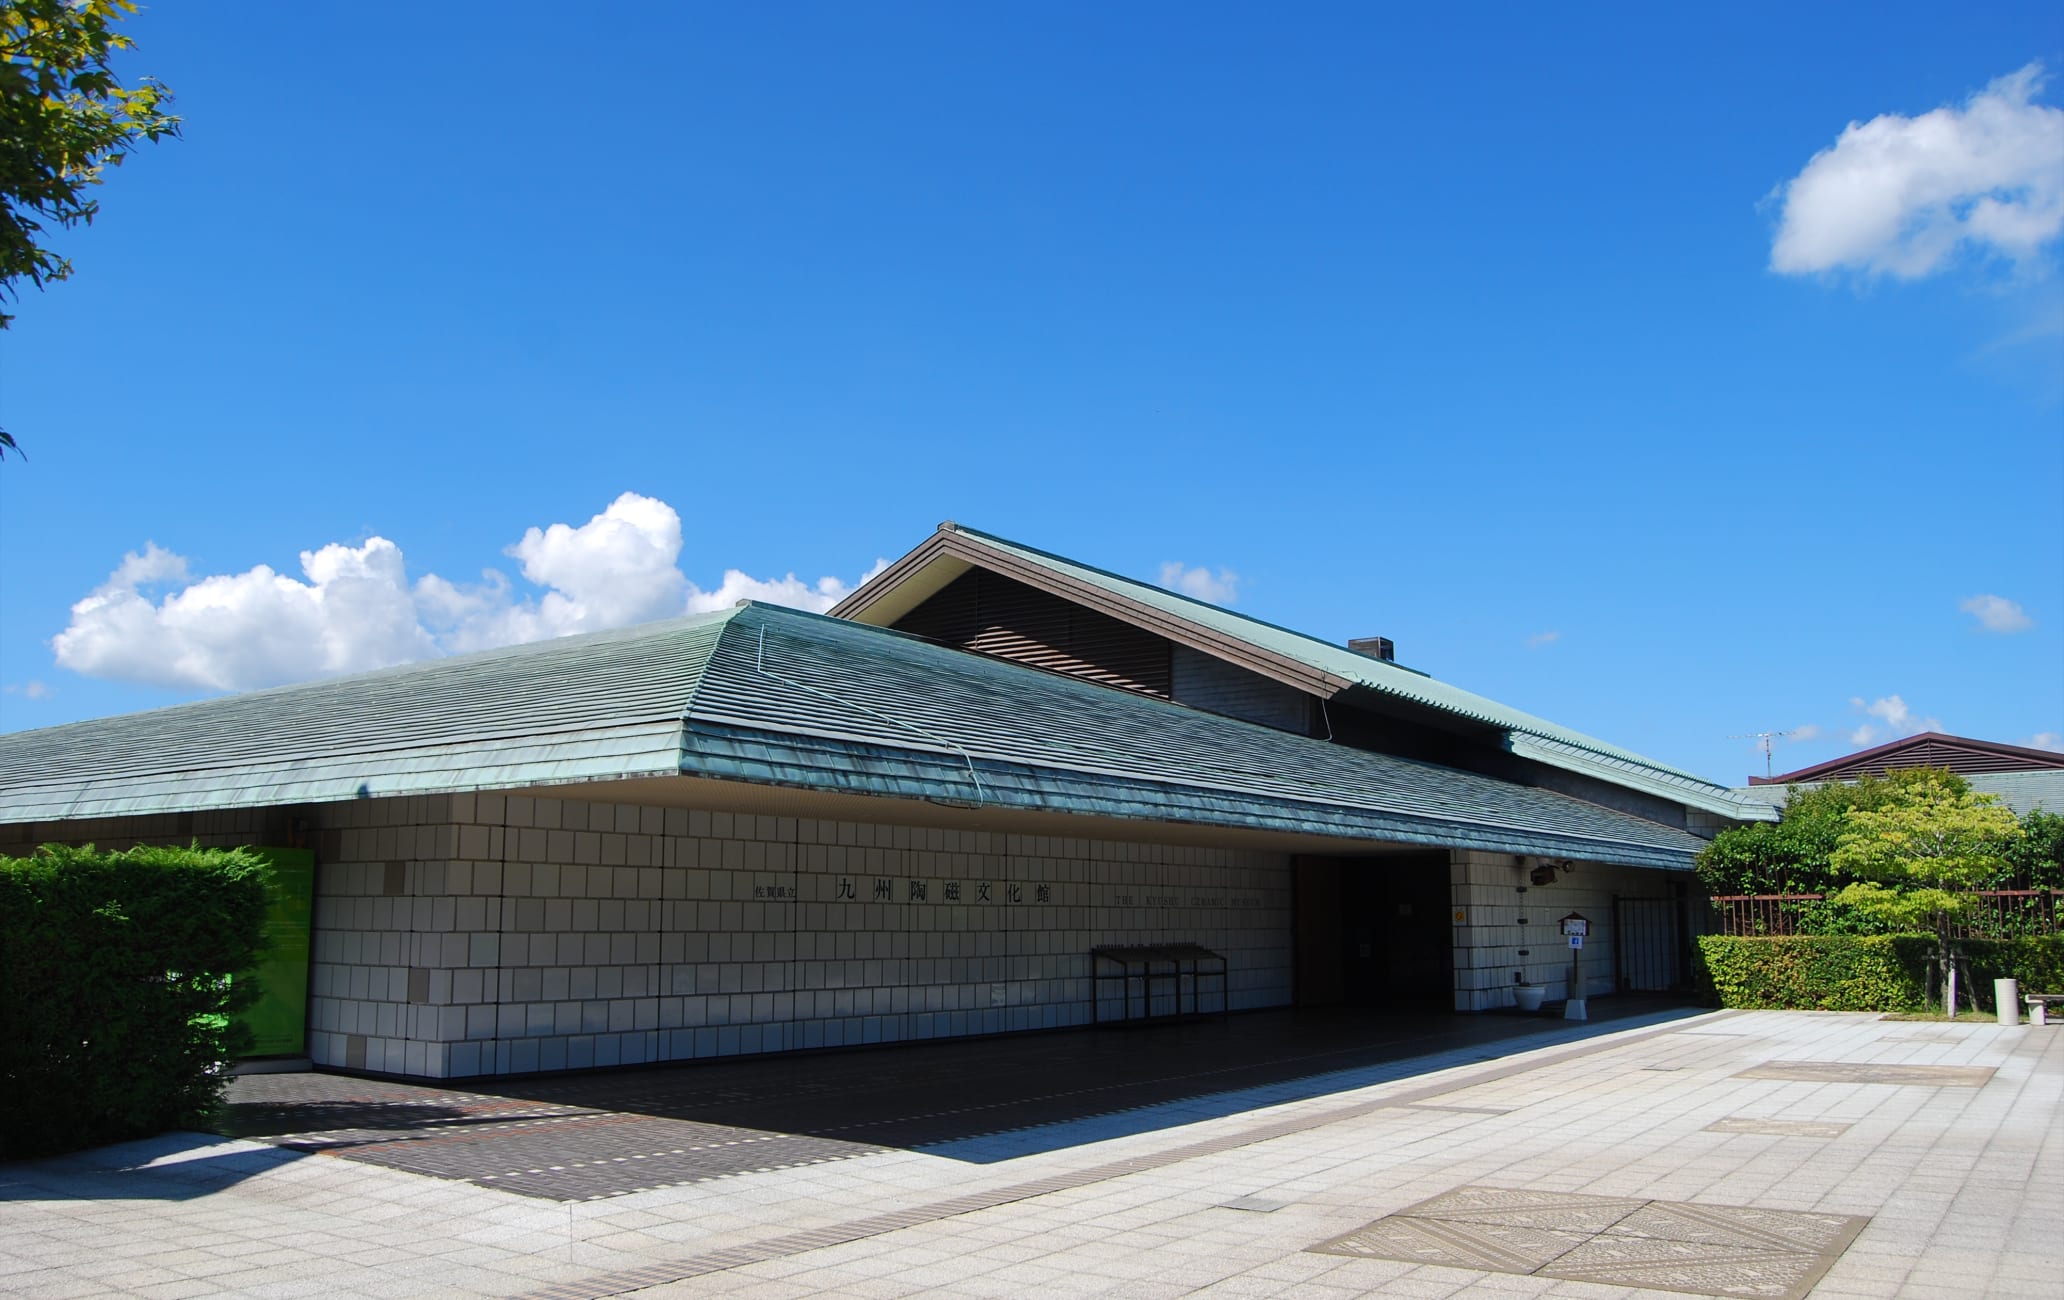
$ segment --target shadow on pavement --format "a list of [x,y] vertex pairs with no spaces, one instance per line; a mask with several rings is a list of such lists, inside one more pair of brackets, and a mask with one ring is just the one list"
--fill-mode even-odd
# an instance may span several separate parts
[[201,1197],[303,1158],[299,1153],[271,1146],[228,1145],[217,1135],[180,1131],[70,1154],[0,1163],[0,1204],[25,1201],[128,1200],[185,1201]]
[[[1617,1031],[1634,1023],[1690,1017],[1703,1009],[1659,998],[1592,999],[1593,1020],[1570,1023],[1544,1016],[1389,1013],[1329,1009],[1256,1012],[1220,1019],[915,1044],[490,1082],[479,1089],[492,1095],[913,1150],[980,1162],[1126,1135],[1408,1077],[1426,1057],[1442,1057],[1436,1069]],[[991,1138],[1046,1129],[1047,1141]]]

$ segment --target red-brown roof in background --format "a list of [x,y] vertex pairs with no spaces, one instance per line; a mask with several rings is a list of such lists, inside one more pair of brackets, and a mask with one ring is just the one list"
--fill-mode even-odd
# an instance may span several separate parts
[[1781,785],[1797,782],[1817,782],[1855,779],[1866,775],[1879,776],[1893,769],[1924,767],[1946,768],[1959,773],[1972,773],[2064,769],[2064,754],[1929,731],[1780,775],[1748,778],[1751,785]]

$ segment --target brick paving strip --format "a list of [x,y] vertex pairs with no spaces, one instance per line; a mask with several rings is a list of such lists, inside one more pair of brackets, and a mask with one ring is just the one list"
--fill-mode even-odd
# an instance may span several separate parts
[[617,1110],[500,1097],[377,1080],[346,1081],[341,1099],[335,1076],[259,1075],[242,1083],[247,1100],[234,1107],[225,1131],[297,1151],[330,1156],[554,1201],[589,1201],[755,1172],[801,1167],[872,1154],[883,1148],[853,1142],[651,1116]]
[[[1432,1098],[1597,1054],[1624,1049],[1630,1043],[1679,1032],[1679,1025],[1665,1025],[1549,1052],[1535,1058],[1471,1072],[1468,1076],[1401,1091],[1383,1099],[1290,1117],[1221,1137],[896,1211],[763,1239],[679,1259],[610,1272],[521,1294],[516,1300],[596,1300],[836,1246],[1202,1158],[1393,1109],[1411,1107]],[[1718,1012],[1715,1019],[1743,1013]]]

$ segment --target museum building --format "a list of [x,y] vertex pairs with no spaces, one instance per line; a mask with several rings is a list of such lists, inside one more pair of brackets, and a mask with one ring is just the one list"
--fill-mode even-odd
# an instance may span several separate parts
[[[1776,815],[1769,805],[1406,668],[1382,638],[1342,647],[950,523],[824,616],[764,604],[0,737],[0,854],[51,842],[247,844],[313,859],[302,1052],[320,1066],[440,1079],[1063,1027],[1151,1014],[1333,1004],[1483,1010],[1512,1005],[1515,987],[1545,986],[1551,999],[1676,986],[1686,976],[1694,854],[1719,828]],[[1579,988],[1557,921],[1574,913],[1590,921]]]

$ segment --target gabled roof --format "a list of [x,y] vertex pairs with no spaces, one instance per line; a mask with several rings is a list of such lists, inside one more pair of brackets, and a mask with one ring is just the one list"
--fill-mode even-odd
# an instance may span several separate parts
[[1854,779],[1901,768],[1938,767],[1962,773],[2024,771],[2064,769],[2064,754],[1928,731],[1777,776],[1749,778],[1749,785],[1782,785]]
[[1449,684],[1420,672],[1161,588],[948,521],[927,540],[832,608],[832,616],[888,627],[972,567],[979,566],[1149,630],[1176,643],[1228,661],[1324,699],[1363,691],[1505,732],[1505,747],[1523,757],[1656,795],[1729,818],[1766,818],[1767,810],[1758,803],[1741,801],[1726,787]]
[[253,806],[680,775],[942,803],[1208,825],[1687,868],[1702,842],[1684,832],[1545,790],[1284,733],[854,623],[754,603],[731,611],[0,737],[0,819],[16,821]]

